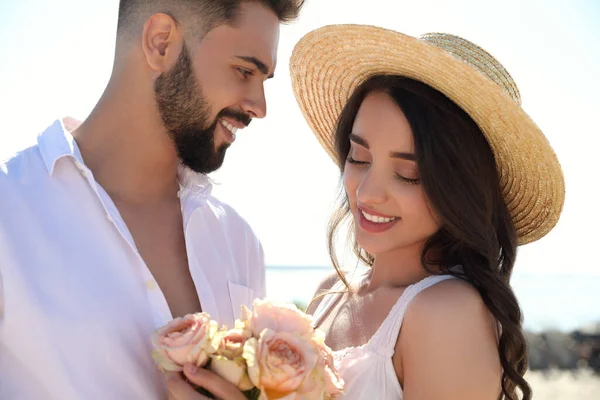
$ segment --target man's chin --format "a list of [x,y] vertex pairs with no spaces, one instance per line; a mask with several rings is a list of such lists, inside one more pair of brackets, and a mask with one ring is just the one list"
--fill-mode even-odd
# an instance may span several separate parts
[[182,162],[184,166],[198,173],[204,174],[208,174],[216,171],[222,167],[224,160],[224,154],[223,157],[218,160],[213,160],[209,163],[203,162],[205,163],[190,163]]
[[[214,146],[211,140],[211,143],[177,143],[178,154],[182,165],[197,173],[208,174],[217,170],[220,169],[224,161],[226,151],[230,145],[224,144],[219,144],[218,146]],[[212,154],[206,154],[202,151],[190,152],[189,149],[192,148],[201,149],[209,146],[213,147]]]

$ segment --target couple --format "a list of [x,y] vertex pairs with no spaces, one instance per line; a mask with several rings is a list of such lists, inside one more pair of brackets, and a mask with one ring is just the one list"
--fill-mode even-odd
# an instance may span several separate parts
[[[185,376],[171,375],[166,384],[150,357],[150,333],[172,318],[203,310],[223,324],[232,325],[242,305],[266,294],[262,247],[251,229],[235,211],[211,196],[211,182],[205,175],[219,168],[238,130],[267,114],[263,85],[275,69],[280,24],[298,17],[301,0],[162,1],[120,0],[115,66],[106,90],[90,116],[82,124],[68,119],[57,121],[38,137],[38,143],[0,165],[0,399],[164,399],[204,399],[185,380],[199,384],[222,399],[243,399],[236,388],[207,371],[186,369]],[[417,39],[380,28],[353,25],[324,27],[308,34],[296,46],[290,63],[294,92],[307,122],[342,173],[343,189],[339,211],[332,218],[329,235],[330,249],[341,223],[350,218],[355,254],[370,267],[365,275],[346,277],[332,252],[336,273],[322,283],[309,309],[335,355],[335,363],[346,382],[344,399],[516,399],[519,390],[527,400],[532,393],[523,377],[527,363],[520,308],[509,285],[517,246],[542,238],[557,223],[564,201],[564,183],[559,163],[541,131],[521,109],[519,91],[507,71],[491,55],[465,39],[443,34],[428,34]]]

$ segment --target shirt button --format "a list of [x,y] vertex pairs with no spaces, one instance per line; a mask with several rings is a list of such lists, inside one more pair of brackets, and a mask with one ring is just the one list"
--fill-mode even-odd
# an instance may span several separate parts
[[106,217],[108,220],[109,221],[112,223],[114,223],[114,220],[111,215],[107,213],[106,216]]
[[157,289],[157,286],[154,280],[147,280],[145,283],[146,286],[148,290],[153,290]]

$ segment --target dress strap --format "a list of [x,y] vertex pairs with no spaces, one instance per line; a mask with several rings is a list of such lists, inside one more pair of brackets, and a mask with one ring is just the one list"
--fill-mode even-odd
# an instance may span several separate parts
[[436,284],[445,280],[455,278],[453,275],[435,275],[427,277],[416,283],[408,286],[395,304],[382,324],[373,336],[370,341],[375,348],[393,351],[403,320],[406,311],[411,301],[422,291]]

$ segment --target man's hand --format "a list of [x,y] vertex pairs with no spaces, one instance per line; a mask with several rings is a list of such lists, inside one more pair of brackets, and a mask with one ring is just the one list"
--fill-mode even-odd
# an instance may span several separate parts
[[[197,368],[192,364],[187,364],[184,368],[184,374],[190,382],[207,390],[219,399],[232,400],[246,400],[245,395],[234,385],[208,370],[201,368]],[[208,400],[209,398],[199,393],[188,383],[183,378],[180,373],[175,372],[171,372],[166,374],[169,396],[169,400]]]

